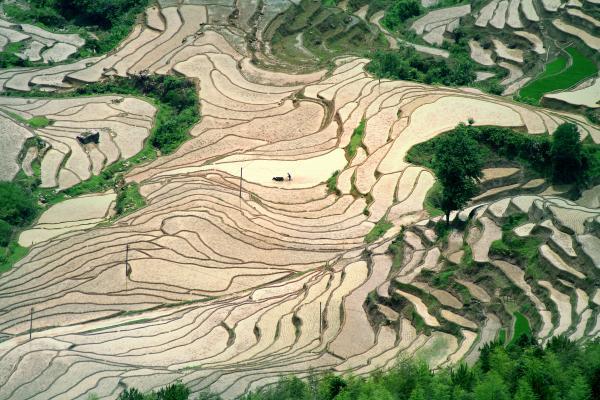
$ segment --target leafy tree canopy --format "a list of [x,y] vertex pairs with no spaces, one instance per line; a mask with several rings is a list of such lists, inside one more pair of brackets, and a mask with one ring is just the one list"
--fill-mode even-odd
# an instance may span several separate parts
[[436,144],[433,162],[433,168],[437,178],[442,187],[441,202],[440,206],[448,218],[451,211],[461,209],[477,192],[477,180],[482,177],[483,159],[480,152],[478,144],[469,133],[467,127],[461,124],[451,133],[442,136]]
[[371,61],[367,67],[368,71],[381,78],[407,80],[415,81],[430,84],[441,84],[449,86],[459,86],[471,84],[476,78],[474,62],[465,54],[461,52],[452,53],[451,57],[447,60],[425,55],[416,51],[413,47],[403,46],[396,50],[376,51],[371,57]]
[[551,149],[552,163],[552,174],[554,183],[571,183],[580,181],[583,177],[584,164],[582,154],[582,146],[580,140],[580,136],[576,125],[569,123],[564,123],[557,128],[553,135],[553,140]]
[[395,30],[401,26],[403,22],[422,13],[422,8],[419,0],[397,0],[386,12],[382,23],[391,30]]
[[36,203],[31,194],[27,192],[23,187],[11,182],[0,182],[0,219],[12,225],[19,226],[26,225],[35,217],[36,209]]

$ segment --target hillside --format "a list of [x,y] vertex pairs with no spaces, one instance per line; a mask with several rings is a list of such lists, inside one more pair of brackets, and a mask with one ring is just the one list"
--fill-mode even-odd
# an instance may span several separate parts
[[[29,219],[9,221],[0,274],[0,400],[34,398],[115,398],[128,387],[146,392],[181,380],[195,395],[207,389],[228,400],[274,383],[290,373],[300,378],[322,373],[366,375],[393,367],[402,356],[425,361],[432,370],[476,361],[486,345],[500,338],[506,343],[526,333],[545,345],[558,335],[583,343],[600,335],[600,243],[599,162],[600,127],[575,110],[544,108],[467,86],[404,79],[402,64],[387,63],[388,34],[366,20],[387,9],[359,8],[359,21],[331,40],[325,35],[318,47],[327,47],[332,53],[309,61],[315,51],[309,44],[314,29],[353,5],[298,1],[159,0],[140,15],[128,36],[110,52],[53,64],[0,69],[0,178],[30,195]],[[476,193],[464,209],[452,212],[447,226],[432,199],[436,189],[436,169],[410,158],[414,148],[459,126],[503,127],[524,136],[549,139],[563,123],[571,127],[588,153],[587,180],[559,186],[521,160],[490,152]],[[287,51],[292,35],[306,61]],[[447,78],[457,65],[436,64]],[[19,197],[6,189],[6,204],[20,203]],[[3,207],[0,219],[15,217],[11,207]]]

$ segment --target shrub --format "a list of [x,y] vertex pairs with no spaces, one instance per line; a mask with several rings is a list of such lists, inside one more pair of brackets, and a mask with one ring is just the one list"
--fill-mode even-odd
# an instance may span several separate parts
[[384,218],[383,218],[375,224],[371,231],[366,235],[364,239],[366,243],[371,243],[383,236],[389,229],[393,227],[393,223],[388,221]]
[[559,184],[564,183],[578,183],[583,177],[583,167],[582,148],[580,140],[580,136],[576,125],[569,123],[564,123],[557,128],[553,135],[553,140],[551,148],[552,166],[552,181]]
[[451,56],[448,60],[425,55],[408,46],[403,46],[396,50],[376,51],[371,58],[371,62],[367,66],[368,71],[380,78],[408,80],[432,84],[441,84],[449,86],[467,85],[473,82],[476,78],[474,62],[469,58],[468,54],[464,54],[461,49],[453,49]]
[[5,221],[1,219],[0,220],[0,246],[7,246],[9,243],[12,236],[13,229],[11,225]]
[[357,151],[358,147],[362,147],[362,140],[364,133],[365,125],[366,121],[363,119],[355,130],[354,130],[350,140],[350,142],[346,148],[346,155],[349,160],[353,158]]
[[391,30],[395,30],[401,26],[403,22],[422,13],[422,8],[420,2],[416,0],[397,0],[386,12],[382,23]]
[[440,202],[440,207],[446,215],[447,223],[451,211],[461,209],[477,192],[476,182],[482,176],[483,160],[478,144],[469,134],[468,126],[460,125],[452,132],[440,137],[436,144],[432,163],[435,174],[442,188]]
[[8,182],[0,182],[0,219],[14,226],[21,226],[26,225],[32,221],[36,214],[36,204],[31,194],[16,183]]

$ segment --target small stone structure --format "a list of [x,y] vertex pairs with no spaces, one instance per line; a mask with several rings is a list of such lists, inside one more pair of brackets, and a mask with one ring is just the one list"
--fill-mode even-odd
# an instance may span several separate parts
[[92,143],[97,144],[99,143],[99,131],[95,130],[91,130],[93,131],[87,131],[82,134],[77,136],[78,141],[82,144],[88,144]]

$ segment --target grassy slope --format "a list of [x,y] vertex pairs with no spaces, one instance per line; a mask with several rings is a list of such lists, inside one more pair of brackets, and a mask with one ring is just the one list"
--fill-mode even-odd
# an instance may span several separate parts
[[532,102],[538,104],[543,95],[550,92],[565,89],[572,87],[583,80],[598,73],[598,69],[592,60],[589,59],[573,47],[565,49],[571,61],[569,66],[567,56],[561,55],[546,66],[546,70],[532,81],[523,87],[519,93],[520,98],[528,102]]
[[530,327],[529,322],[525,316],[519,312],[514,313],[515,320],[513,330],[513,335],[510,343],[515,344],[518,339],[523,335],[531,336],[532,332]]

